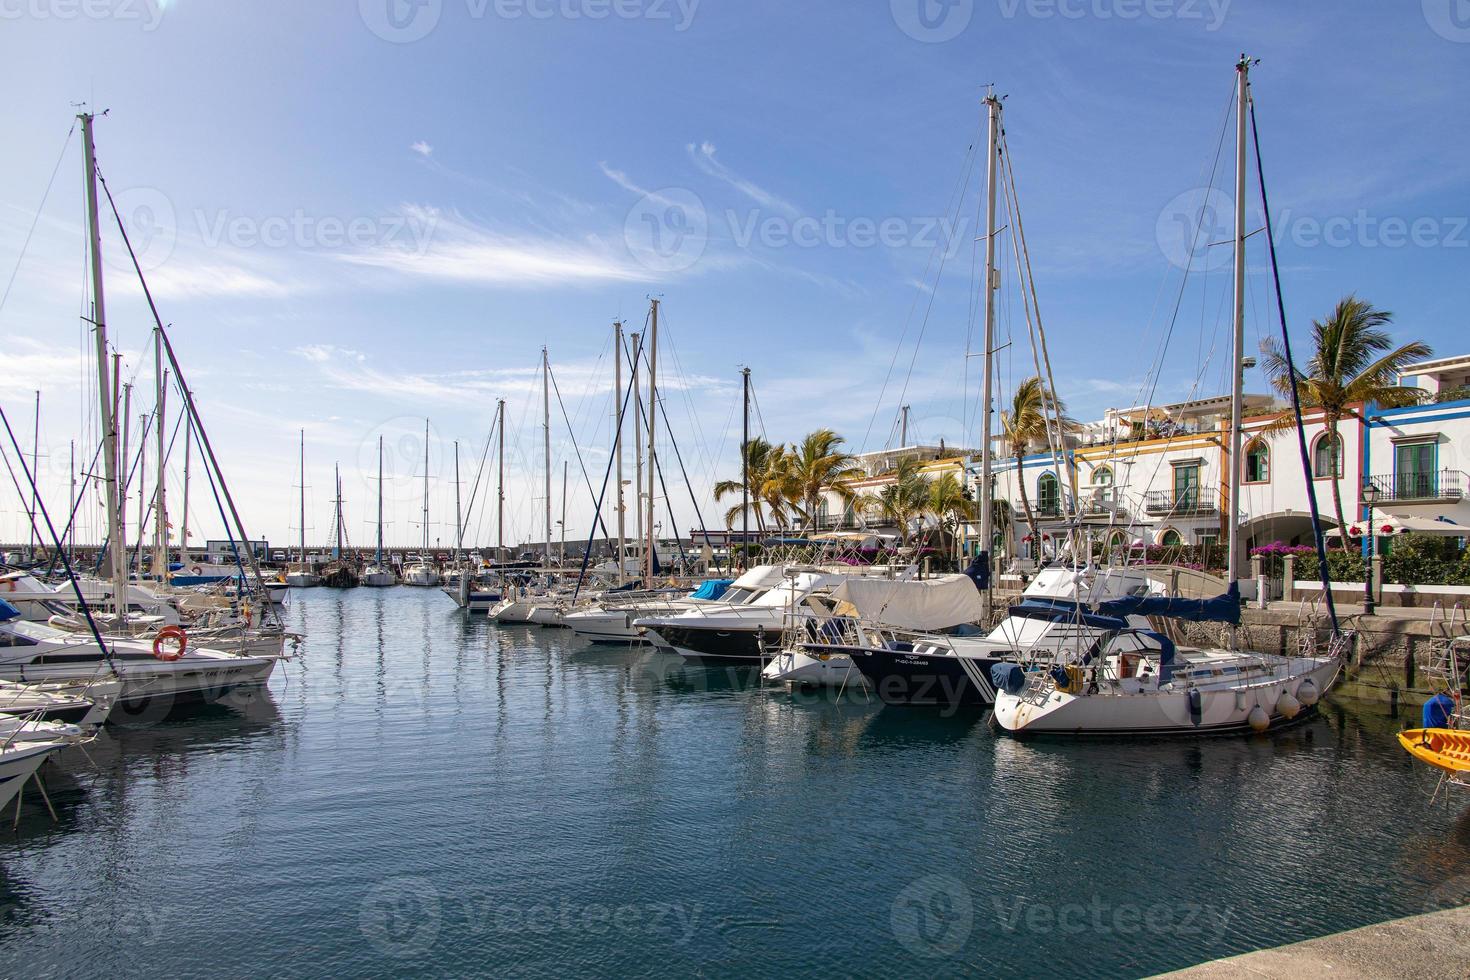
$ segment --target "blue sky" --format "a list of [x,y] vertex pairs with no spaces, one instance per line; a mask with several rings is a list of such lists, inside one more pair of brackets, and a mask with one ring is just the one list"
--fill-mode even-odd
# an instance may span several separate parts
[[[1470,14],[1462,0],[1308,0],[900,0],[854,3],[697,0],[350,0],[321,4],[130,0],[0,0],[0,76],[9,94],[0,164],[0,278],[15,278],[0,313],[8,354],[0,395],[14,422],[29,430],[31,390],[41,388],[45,492],[58,508],[66,496],[68,440],[89,438],[79,157],[74,102],[110,111],[97,125],[98,159],[130,226],[250,529],[278,541],[294,538],[297,431],[307,430],[309,534],[327,532],[333,463],[341,462],[351,538],[370,539],[377,435],[388,437],[388,539],[417,540],[422,418],[431,419],[431,538],[451,538],[453,439],[461,440],[466,499],[498,396],[508,399],[512,538],[540,531],[539,351],[546,344],[594,484],[607,464],[611,320],[642,328],[650,294],[663,298],[669,417],[708,519],[707,483],[735,470],[739,365],[751,366],[765,433],[784,441],[829,424],[862,450],[890,443],[898,404],[911,403],[917,439],[975,442],[975,249],[981,176],[969,152],[980,137],[984,85],[1005,95],[1009,143],[1057,384],[1077,417],[1146,399],[1167,400],[1222,388],[1227,317],[1224,245],[1206,249],[1181,291],[1181,241],[1202,201],[1228,212],[1231,166],[1228,139],[1208,193],[1239,52],[1262,59],[1253,74],[1291,321],[1298,334],[1351,290],[1396,313],[1396,330],[1448,354],[1465,352],[1470,156],[1464,109],[1470,74]],[[147,312],[108,233],[109,315],[115,341],[151,392]],[[1031,370],[1012,253],[1003,247],[998,375],[1003,390]],[[1274,327],[1260,235],[1252,240],[1249,344]],[[559,418],[553,422],[556,509],[563,459],[580,482],[571,442]],[[21,534],[22,509],[9,497],[0,506],[0,538]],[[570,534],[585,534],[590,512],[584,491],[567,504]],[[196,485],[191,522],[205,534],[218,527]],[[669,472],[680,527],[693,512]],[[480,541],[494,533],[477,508]]]

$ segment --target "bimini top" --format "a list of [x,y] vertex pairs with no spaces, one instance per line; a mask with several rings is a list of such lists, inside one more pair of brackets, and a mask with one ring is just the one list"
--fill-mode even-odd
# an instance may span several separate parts
[[1164,596],[1133,596],[1101,602],[1097,607],[1098,614],[1115,616],[1140,615],[1154,615],[1196,622],[1218,622],[1239,625],[1241,610],[1238,584],[1232,582],[1226,594],[1207,599],[1194,599]]
[[834,598],[851,604],[862,619],[904,629],[937,630],[980,621],[983,614],[981,594],[970,577],[963,574],[951,574],[924,580],[897,580],[856,577],[847,578],[833,593]]

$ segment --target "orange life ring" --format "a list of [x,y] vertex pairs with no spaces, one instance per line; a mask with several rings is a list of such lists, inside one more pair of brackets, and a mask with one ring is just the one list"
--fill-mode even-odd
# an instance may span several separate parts
[[[155,637],[152,646],[153,653],[156,658],[162,661],[170,662],[179,660],[184,654],[187,647],[187,634],[181,627],[170,625],[161,629]],[[164,645],[165,640],[177,640],[176,649],[171,652],[165,652]]]

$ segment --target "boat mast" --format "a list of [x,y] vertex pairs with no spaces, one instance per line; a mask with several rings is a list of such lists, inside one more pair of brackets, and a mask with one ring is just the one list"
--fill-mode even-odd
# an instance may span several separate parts
[[334,523],[335,527],[335,538],[334,559],[342,559],[343,540],[342,527],[343,522],[341,488],[340,471],[339,464],[334,463],[334,482],[336,491]]
[[543,346],[543,412],[544,458],[545,516],[545,564],[550,566],[552,534],[551,501],[550,421],[549,402],[549,360],[547,348]]
[[[304,481],[305,477],[304,470],[304,428],[300,435],[300,478],[299,547],[299,560],[304,567],[306,562],[305,541],[305,508]],[[186,439],[186,455],[188,445]]]
[[148,418],[147,414],[140,414],[140,427],[139,466],[138,471],[139,481],[137,537],[137,574],[141,577],[144,573],[144,531],[146,519],[146,506],[147,498],[143,491],[143,487],[146,482],[146,448],[142,443],[146,436],[146,430]]
[[[996,264],[996,205],[998,178],[998,144],[1000,124],[1001,105],[992,88],[987,91],[985,102],[988,118],[987,199],[987,225],[985,251],[983,363],[981,390],[982,409],[981,414],[979,513],[981,551],[988,557],[992,548],[992,458],[993,356],[996,313],[995,296],[998,280]],[[982,592],[982,612],[987,624],[991,613],[991,592],[988,588]],[[1017,479],[1022,479],[1023,475],[1018,468]],[[1040,542],[1036,542],[1039,553]]]
[[377,505],[377,521],[375,557],[374,562],[376,566],[381,566],[382,562],[383,532],[383,437],[380,433],[378,451],[378,477],[379,489]]
[[158,328],[155,326],[155,366],[157,413],[157,482],[155,506],[155,537],[154,558],[155,573],[160,583],[166,583],[168,579],[167,557],[168,531],[166,504],[166,399],[168,372],[163,366],[163,347]]
[[110,384],[97,189],[97,175],[91,113],[80,113],[79,118],[82,129],[93,304],[93,319],[95,331],[99,389],[100,422],[103,432],[103,445],[105,492],[108,526],[108,548],[112,566],[114,611],[120,628],[127,609],[127,577],[121,540],[117,443],[117,413],[115,407],[115,386]]
[[497,521],[497,561],[504,561],[504,513],[505,491],[504,445],[505,440],[504,423],[505,399],[499,399],[497,404],[498,450],[498,498]]
[[623,413],[624,399],[622,385],[622,363],[623,353],[621,321],[614,321],[614,370],[615,374],[614,401],[615,422],[614,449],[616,470],[617,534],[616,560],[617,564],[617,581],[620,586],[625,583],[625,572],[623,558],[626,548],[625,496],[623,482],[623,450],[622,437],[624,425]]
[[[185,430],[185,454],[183,488],[183,505],[181,519],[180,554],[180,561],[183,566],[188,566],[187,542],[188,538],[189,496],[191,468],[192,424],[191,419],[186,410],[183,423]],[[303,529],[304,527],[304,509],[303,511]]]
[[1239,515],[1241,468],[1243,393],[1245,268],[1245,206],[1247,154],[1247,121],[1249,96],[1249,61],[1243,53],[1237,65],[1237,128],[1234,248],[1234,308],[1231,413],[1228,458],[1228,580],[1232,585],[1239,581],[1241,565]]
[[748,451],[750,440],[749,424],[750,418],[750,369],[744,366],[741,370],[742,380],[742,440],[741,444],[742,476],[741,486],[742,494],[742,542],[740,566],[742,570],[748,568],[750,488],[749,483],[750,477]]
[[[119,461],[119,511],[118,528],[119,545],[122,551],[125,572],[128,564],[126,534],[126,511],[129,493],[130,443],[131,428],[130,421],[132,383],[125,383],[121,385],[122,398],[120,419],[121,433],[121,447]],[[114,371],[115,391],[117,381],[120,377],[121,354],[114,354]]]
[[31,471],[33,475],[31,482],[30,531],[28,558],[31,562],[35,562],[37,535],[36,523],[37,507],[37,487],[39,479],[38,459],[39,453],[39,430],[40,390],[35,390],[35,407],[33,425],[33,447]]
[[429,421],[426,417],[425,428],[425,440],[423,486],[423,502],[422,513],[423,541],[421,557],[421,562],[425,563],[429,562],[429,541],[430,537],[429,522]]
[[[641,335],[635,332],[630,335],[631,361],[631,376],[635,445],[635,535],[639,574],[641,577],[643,566],[642,551],[644,547],[643,518],[643,456],[642,395],[640,387],[640,351]],[[624,562],[624,556],[619,555],[619,562]],[[645,579],[645,587],[649,586]]]
[[456,534],[456,545],[454,557],[454,564],[456,568],[460,566],[463,534],[463,522],[461,504],[461,496],[459,466],[459,450],[458,441],[454,440],[454,450],[455,502]]
[[[564,568],[566,563],[566,507],[569,460],[564,459],[561,505],[559,562]],[[589,548],[590,546],[590,534],[589,536]]]
[[659,300],[652,299],[649,363],[648,448],[649,460],[647,514],[648,554],[644,557],[648,571],[646,581],[651,587],[657,563],[656,549],[657,537],[655,522],[655,488],[657,473],[657,459],[655,446],[657,407],[657,384],[656,379]]

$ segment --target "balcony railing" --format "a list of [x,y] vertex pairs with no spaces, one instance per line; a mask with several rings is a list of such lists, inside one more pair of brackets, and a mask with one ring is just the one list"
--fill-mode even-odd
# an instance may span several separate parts
[[1445,469],[1437,472],[1419,473],[1403,473],[1371,477],[1370,482],[1377,492],[1379,501],[1407,502],[1412,501],[1459,501],[1463,496],[1464,474],[1459,471]]
[[1147,492],[1144,499],[1146,512],[1150,515],[1185,515],[1212,514],[1218,512],[1218,505],[1202,488],[1194,487],[1180,490],[1160,490]]

